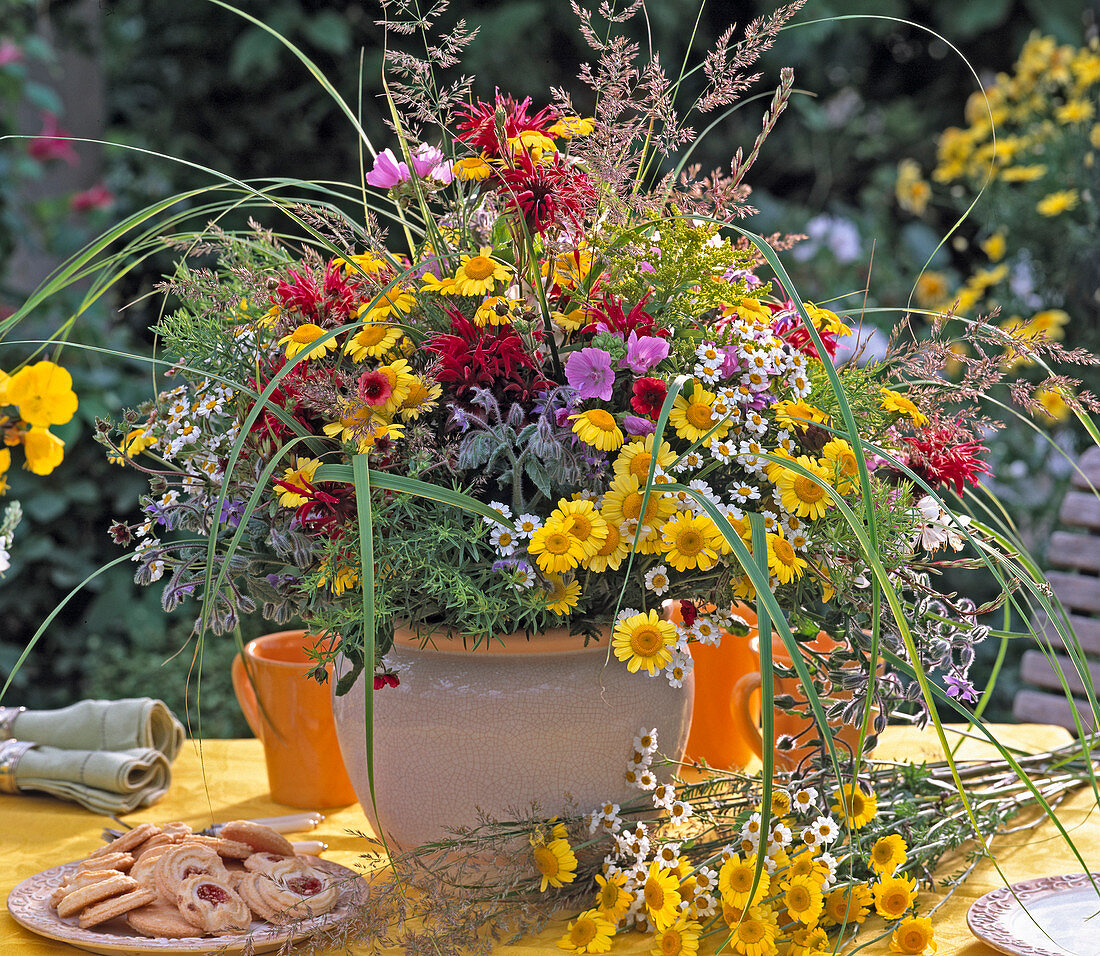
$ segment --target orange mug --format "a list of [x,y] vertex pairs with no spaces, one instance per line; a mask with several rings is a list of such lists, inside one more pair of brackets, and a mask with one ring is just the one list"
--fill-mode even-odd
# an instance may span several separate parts
[[[758,721],[760,709],[761,674],[756,670],[741,677],[734,686],[730,703],[735,734],[748,741],[754,754],[762,759],[763,743]],[[821,738],[814,717],[775,709],[774,725],[776,738],[782,735],[795,737],[800,743],[790,750],[775,750],[775,766],[782,770],[793,770],[809,755],[818,750],[819,746],[806,741]],[[830,723],[826,731],[833,739],[839,760],[856,751],[860,735],[860,725]],[[774,695],[790,695],[799,707],[807,701],[801,683],[797,677],[776,677],[774,681]],[[772,644],[773,660],[789,669],[793,660],[780,637],[773,633]],[[808,646],[825,654],[837,644],[823,632]],[[750,642],[753,654],[759,656],[759,636],[754,636]],[[842,692],[835,699],[850,699],[850,692]],[[878,711],[873,709],[872,720]]]
[[272,800],[289,806],[311,809],[350,805],[357,800],[344,765],[334,726],[330,687],[305,676],[313,664],[304,649],[309,637],[302,629],[264,635],[247,643],[243,654],[235,656],[232,666],[232,679],[237,699],[253,733],[263,743]]
[[[752,629],[742,636],[723,632],[720,645],[707,645],[695,642],[688,646],[694,662],[695,694],[693,713],[684,761],[704,761],[712,769],[740,769],[748,764],[754,753],[750,740],[735,731],[731,725],[730,702],[731,689],[740,678],[758,669],[757,658],[749,643],[756,631]],[[739,604],[732,609],[754,629],[757,616],[749,609]],[[668,610],[669,618],[679,624],[681,619],[680,604],[676,600]]]

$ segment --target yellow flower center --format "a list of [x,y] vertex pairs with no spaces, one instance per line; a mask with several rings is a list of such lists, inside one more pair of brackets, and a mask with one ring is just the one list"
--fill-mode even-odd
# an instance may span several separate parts
[[313,324],[306,324],[295,329],[291,336],[291,340],[297,344],[307,344],[312,342],[324,334],[324,330],[318,326]]
[[586,413],[586,417],[589,424],[603,431],[608,432],[614,431],[617,427],[614,417],[609,413],[602,409],[594,409]]
[[388,331],[388,327],[383,325],[373,324],[364,326],[356,336],[357,344],[366,347],[372,347],[378,345],[385,337]]
[[688,528],[678,533],[675,541],[675,545],[678,552],[686,556],[693,556],[698,554],[705,546],[705,542],[702,534],[697,530],[693,528]]
[[[630,642],[631,648],[637,656],[647,657],[655,655],[664,645],[663,635],[657,626],[652,624],[639,626],[631,636]],[[648,902],[649,886],[653,881],[647,881],[646,897]]]
[[468,278],[476,280],[483,280],[492,276],[495,270],[495,263],[489,258],[481,255],[470,258],[463,266],[463,271]]
[[[625,518],[642,520],[641,515],[643,496],[641,492],[632,492],[623,499],[622,506],[622,512]],[[650,500],[646,509],[645,518],[643,522],[655,516],[657,507],[657,497],[656,493],[651,493]]]
[[613,524],[608,524],[608,535],[602,547],[597,553],[597,556],[606,557],[614,553],[619,546],[621,539],[618,529]]
[[777,560],[785,565],[789,565],[793,564],[795,556],[794,550],[786,540],[781,538],[776,538],[773,543],[773,550]]
[[536,867],[541,875],[549,877],[553,877],[557,875],[560,869],[560,865],[557,856],[546,846],[536,846],[532,851]]
[[754,874],[752,869],[747,867],[741,867],[732,872],[730,878],[730,887],[736,893],[746,893],[751,888]]
[[816,503],[824,497],[826,491],[822,487],[806,476],[798,475],[793,484],[793,489],[796,496],[802,501],[808,503]]
[[682,951],[683,945],[683,941],[679,932],[670,929],[665,932],[662,937],[659,945],[661,953],[665,956],[677,956]]
[[587,539],[591,534],[593,525],[589,517],[582,513],[573,513],[571,516],[573,519],[572,533],[578,538],[583,541]]
[[741,941],[747,943],[757,943],[765,936],[765,929],[762,922],[754,919],[746,919],[740,923],[738,930],[738,936]]
[[616,883],[607,882],[600,889],[598,899],[598,906],[603,909],[609,910],[615,907],[618,901],[619,895],[619,889]]
[[570,537],[562,532],[550,532],[544,539],[545,550],[550,553],[556,555],[566,554],[570,550],[571,541]]
[[629,465],[629,473],[641,482],[646,481],[649,473],[651,458],[650,454],[640,453],[634,456]]
[[570,940],[574,947],[580,948],[589,945],[597,934],[597,928],[594,921],[588,918],[583,918],[576,921],[570,933]]
[[665,892],[659,881],[653,878],[651,878],[646,881],[644,892],[644,899],[647,906],[651,911],[659,911],[665,906]]
[[708,430],[714,425],[711,406],[701,403],[690,403],[685,412],[686,419],[694,428]]
[[791,887],[786,896],[786,902],[789,910],[793,912],[801,912],[807,910],[810,906],[812,901],[809,893],[804,886],[797,885]]
[[900,935],[899,941],[902,947],[902,952],[916,954],[924,951],[930,941],[929,937],[925,932],[923,928],[919,926],[910,926],[903,931]]

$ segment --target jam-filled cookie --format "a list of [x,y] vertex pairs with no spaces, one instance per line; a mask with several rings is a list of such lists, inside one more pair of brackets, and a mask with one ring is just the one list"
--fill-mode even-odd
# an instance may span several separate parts
[[204,874],[187,877],[175,890],[175,900],[184,919],[205,932],[217,935],[226,934],[242,934],[248,932],[251,924],[251,910],[226,879]]

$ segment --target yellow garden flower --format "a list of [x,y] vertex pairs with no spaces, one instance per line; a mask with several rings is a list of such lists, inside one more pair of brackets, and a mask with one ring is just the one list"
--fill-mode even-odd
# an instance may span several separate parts
[[680,572],[693,567],[703,571],[711,569],[717,562],[724,540],[711,519],[704,515],[694,515],[689,512],[683,512],[663,525],[662,532],[665,553],[669,562]]
[[344,347],[344,352],[356,362],[361,362],[368,358],[382,358],[397,345],[402,335],[401,330],[385,323],[376,323],[372,322],[364,325],[349,338]]
[[[613,465],[615,475],[619,476],[628,474],[634,476],[644,485],[648,480],[653,454],[654,434],[649,434],[642,440],[635,440],[623,446]],[[662,469],[668,469],[676,459],[676,455],[667,442],[662,441],[657,456],[657,464]]]
[[818,956],[827,952],[829,945],[828,937],[825,931],[818,927],[810,927],[806,926],[792,931],[786,956]]
[[1036,210],[1041,215],[1049,218],[1057,216],[1064,212],[1070,211],[1078,205],[1079,195],[1077,191],[1073,189],[1056,191],[1045,196],[1036,204]]
[[892,834],[878,839],[873,846],[869,862],[872,868],[880,875],[892,875],[906,860],[907,846],[903,837],[897,834]]
[[689,398],[686,393],[686,389],[675,398],[668,420],[675,430],[678,437],[691,442],[701,441],[713,428],[713,432],[704,443],[708,445],[724,436],[729,430],[731,423],[715,415],[713,408],[716,396],[696,383]]
[[501,295],[487,297],[479,306],[475,312],[474,321],[478,327],[511,325],[515,313],[525,305],[521,300]]
[[569,924],[565,933],[558,942],[558,947],[580,955],[605,953],[610,950],[612,938],[616,930],[615,924],[594,908],[581,913]]
[[128,458],[132,458],[156,444],[156,438],[146,432],[144,428],[140,427],[130,430],[121,444],[121,455],[109,455],[108,460],[114,464],[123,465]]
[[[650,865],[642,891],[647,917],[660,932],[664,930],[677,921],[679,913],[680,896],[677,877],[654,861]],[[657,613],[651,610],[650,615]]]
[[906,416],[918,427],[927,423],[928,419],[909,398],[898,392],[882,386],[880,393],[882,397],[880,401],[881,407],[885,410]]
[[355,443],[359,453],[365,453],[375,446],[380,439],[392,439],[402,437],[405,426],[395,423],[388,422],[374,414],[372,407],[364,405],[357,408],[336,422],[326,424],[323,428],[323,433],[342,442]]
[[466,296],[482,296],[490,294],[498,282],[506,282],[511,278],[512,268],[490,257],[492,252],[491,247],[484,247],[478,256],[463,255],[459,266],[454,275],[454,289],[456,294]]
[[544,598],[547,609],[559,616],[564,616],[577,605],[581,591],[580,582],[574,579],[567,581],[562,575],[547,575],[548,587]]
[[1081,99],[1074,99],[1067,102],[1055,110],[1055,118],[1061,125],[1068,125],[1089,122],[1095,114],[1095,108],[1091,102]]
[[626,874],[621,872],[607,877],[597,874],[595,878],[598,886],[595,910],[603,917],[613,924],[617,924],[626,914],[629,909],[634,896],[625,888]]
[[550,519],[571,520],[569,532],[580,544],[583,550],[582,560],[590,558],[600,550],[608,535],[608,524],[603,516],[591,501],[584,499],[574,500],[560,499],[556,510],[550,514]]
[[761,870],[755,893],[751,892],[756,871],[757,861],[756,853],[745,857],[734,854],[725,861],[719,871],[718,888],[724,902],[733,907],[744,909],[759,902],[768,896],[770,885],[770,877],[766,868]]
[[36,475],[43,476],[50,474],[63,460],[64,450],[64,442],[50,432],[48,428],[32,427],[23,436],[25,460],[24,467]]
[[890,943],[890,952],[908,956],[933,956],[937,950],[931,919],[927,917],[911,917],[901,922],[893,932]]
[[449,295],[454,293],[455,289],[455,284],[453,278],[446,276],[439,278],[427,271],[420,280],[425,291],[434,292],[441,295]]
[[1037,417],[1041,417],[1043,412],[1052,421],[1061,423],[1067,421],[1073,413],[1071,406],[1065,401],[1065,394],[1060,387],[1043,387],[1035,391],[1033,397],[1038,404],[1041,411]]
[[1002,181],[1011,183],[1036,181],[1046,175],[1047,166],[1039,164],[1007,167],[1000,172],[999,177]]
[[600,548],[597,552],[586,559],[583,564],[587,569],[596,572],[602,572],[608,569],[618,570],[624,558],[630,553],[630,542],[624,538],[615,524],[611,522],[606,522],[606,516],[604,521],[607,525],[607,536]]
[[804,432],[810,423],[828,424],[829,420],[828,415],[820,409],[804,401],[783,401],[773,405],[776,423],[780,428],[797,428]]
[[904,210],[918,216],[924,213],[931,195],[931,189],[928,183],[922,177],[919,164],[911,159],[903,159],[898,165],[895,186],[895,192],[898,205]]
[[555,517],[551,516],[532,536],[528,548],[529,553],[536,557],[536,562],[541,570],[550,574],[561,574],[574,568],[586,557],[586,548],[584,543],[573,534],[573,518]]
[[823,899],[821,887],[811,876],[792,877],[786,884],[783,891],[783,901],[791,917],[806,926],[811,926],[816,923],[823,910]]
[[481,157],[466,157],[455,162],[452,169],[455,177],[463,181],[481,181],[493,173],[493,167]]
[[590,135],[594,129],[595,123],[594,118],[583,118],[575,116],[566,116],[560,118],[548,128],[547,132],[558,138],[568,139]]
[[567,839],[563,836],[554,835],[549,837],[542,833],[530,837],[533,863],[541,878],[540,891],[545,891],[548,886],[559,887],[575,880],[577,863],[576,857]]
[[741,916],[740,920],[731,925],[730,945],[734,952],[743,956],[775,956],[777,949],[775,940],[779,933],[777,922],[777,915],[772,908],[762,905],[751,907]]
[[420,378],[415,378],[415,380],[409,383],[409,391],[397,411],[405,422],[419,419],[420,415],[435,408],[442,393],[442,388],[437,384],[426,385]]
[[612,646],[618,660],[626,661],[629,672],[634,673],[643,668],[652,676],[672,659],[671,650],[677,643],[676,625],[661,618],[655,609],[630,616],[617,622],[612,635]]
[[386,261],[380,256],[370,252],[351,256],[346,259],[342,258],[333,259],[332,264],[335,269],[342,269],[347,275],[362,275],[373,276],[386,269]]
[[419,382],[406,360],[402,359],[377,367],[372,374],[385,376],[389,384],[389,395],[385,402],[379,405],[375,405],[375,410],[384,417],[391,418],[407,399],[412,389]]
[[359,307],[356,314],[366,322],[373,323],[380,323],[395,316],[409,314],[416,305],[416,299],[412,292],[402,286],[395,286],[385,292],[380,292],[372,299]]
[[944,273],[932,270],[922,272],[917,280],[914,292],[915,299],[922,308],[933,308],[939,306],[946,300],[949,290],[948,280]]
[[[313,484],[317,468],[321,465],[321,460],[305,457],[297,457],[294,467],[285,469],[282,480],[282,484],[277,484],[276,488],[279,493],[279,504],[284,507],[297,507],[303,504],[308,500],[305,494],[308,490],[305,483]],[[287,484],[295,487],[297,491],[286,487]]]
[[827,923],[837,925],[847,924],[848,926],[862,924],[869,914],[872,901],[871,890],[864,884],[860,883],[846,888],[838,888],[829,893],[824,902],[824,918]]
[[990,236],[980,243],[981,248],[991,262],[998,262],[1004,257],[1006,250],[1006,240],[1005,235],[1002,231],[998,231]]
[[585,443],[601,451],[613,451],[621,447],[625,437],[614,416],[603,409],[597,408],[569,416],[573,423],[572,431]]
[[820,480],[820,482],[787,468],[779,469],[772,480],[779,492],[782,506],[789,512],[801,518],[805,517],[815,520],[825,514],[828,506],[832,504],[832,497],[827,488],[830,477],[823,468],[807,456],[800,456],[795,462]]
[[72,388],[72,377],[66,369],[50,361],[45,360],[24,367],[6,380],[6,396],[3,403],[18,406],[22,420],[33,426],[45,427],[64,424],[71,420],[78,406],[77,396]]
[[278,340],[278,344],[286,346],[285,354],[288,359],[292,358],[305,351],[305,359],[309,360],[324,357],[327,353],[336,349],[337,345],[334,337],[318,344],[313,344],[329,331],[313,323],[307,323],[300,325],[287,335]]
[[844,439],[836,438],[829,441],[822,450],[820,463],[831,477],[835,487],[842,493],[849,493],[857,487],[859,480],[858,462],[852,446]]
[[913,904],[916,898],[916,882],[914,878],[896,877],[888,877],[873,886],[873,892],[876,912],[886,920],[899,920]]
[[666,928],[655,935],[654,945],[649,952],[654,956],[694,956],[698,951],[701,928],[700,924],[682,915]]
[[768,534],[766,538],[768,547],[768,557],[769,569],[781,584],[788,584],[801,577],[808,564],[782,535],[774,534]]
[[[638,552],[645,554],[656,553],[662,550],[661,526],[676,510],[675,503],[663,497],[656,488],[651,489],[643,516],[642,508],[644,495],[641,484],[637,478],[624,475],[613,479],[609,490],[605,492],[601,511],[608,522],[619,526],[629,545],[632,544],[637,523],[650,530],[643,532],[637,546]],[[635,526],[628,526],[631,521]]]
[[867,825],[875,816],[877,812],[877,799],[873,791],[866,794],[857,783],[851,783],[846,788],[834,790],[832,811],[843,815],[849,828],[856,831]]

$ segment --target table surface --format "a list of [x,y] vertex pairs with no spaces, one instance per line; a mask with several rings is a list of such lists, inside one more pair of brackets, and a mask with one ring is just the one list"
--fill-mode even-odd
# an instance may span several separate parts
[[[266,791],[266,774],[261,745],[254,740],[188,742],[174,766],[171,790],[158,804],[127,816],[129,824],[183,820],[198,828],[229,819],[273,816],[294,811],[271,801]],[[76,806],[43,796],[0,795],[0,898],[5,899],[14,885],[36,872],[83,857],[100,844],[100,830],[111,821]],[[1082,870],[1049,822],[1002,839],[994,844],[997,861],[1009,882]],[[973,938],[964,918],[972,901],[1003,883],[992,865],[985,860],[934,916],[939,956],[995,956],[995,951]],[[326,858],[354,868],[365,851],[364,840],[347,831],[370,831],[358,804],[345,808],[326,811],[327,818],[317,830],[298,838],[318,838],[330,844]],[[1100,869],[1100,813],[1087,787],[1066,800],[1057,813],[1093,870]],[[0,952],[5,956],[59,956],[81,952],[70,946],[42,939],[19,926],[5,910],[0,914]],[[884,736],[878,754],[895,759],[930,760],[941,759],[935,735],[910,728],[890,727]],[[1034,725],[1006,725],[993,728],[1000,741],[1034,752],[1058,747],[1070,738],[1062,728]],[[565,924],[557,923],[523,945],[498,947],[497,952],[510,956],[562,953],[556,946]],[[612,952],[638,956],[651,950],[652,937],[627,932],[614,941]],[[966,740],[959,757],[987,757],[989,747]],[[860,950],[866,956],[884,956],[890,948],[885,940]],[[926,913],[937,897],[924,893],[921,910]],[[880,922],[872,916],[868,928]]]

